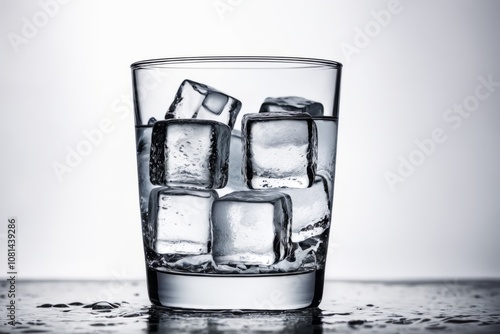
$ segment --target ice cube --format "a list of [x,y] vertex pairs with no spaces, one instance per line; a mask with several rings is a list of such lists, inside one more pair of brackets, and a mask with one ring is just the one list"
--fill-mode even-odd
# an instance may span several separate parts
[[164,118],[168,118],[172,116],[185,119],[191,118],[215,120],[228,125],[232,129],[234,125],[237,115],[241,108],[241,102],[234,98],[221,92],[214,88],[206,85],[189,80],[184,80],[178,90],[174,100]]
[[290,236],[292,211],[291,200],[288,195],[278,192],[246,191],[234,192],[214,201],[212,215],[212,254],[216,265],[226,264],[237,265],[268,265],[273,264],[285,258],[289,253],[291,246]]
[[150,195],[149,222],[152,232],[152,237],[150,241],[150,245],[157,254],[207,254],[210,250],[211,212],[212,204],[218,197],[217,193],[213,190],[195,190],[160,187],[153,190]]
[[291,197],[293,209],[292,228],[292,242],[300,242],[314,236],[320,235],[329,227],[331,212],[329,197],[327,180],[321,176],[317,176],[312,186],[305,189],[280,189],[280,191],[286,193]]
[[184,120],[178,119],[171,119],[162,121],[157,121],[153,127],[150,160],[150,179],[153,184],[179,187],[208,189],[221,188],[226,185],[228,176],[228,162],[231,132],[227,125],[215,121],[191,119]]
[[315,177],[317,160],[317,139],[316,126],[310,115],[302,113],[290,112],[270,113],[245,114],[242,121],[243,126],[244,154],[242,170],[249,188],[256,189],[289,187],[287,188],[306,188],[312,185]]
[[292,96],[286,96],[284,97],[275,97],[277,98],[270,97],[266,98],[263,104],[261,105],[260,112],[272,112],[291,111],[302,112],[307,113],[312,116],[323,116],[323,106],[321,103],[309,100],[302,97]]
[[318,154],[317,173],[320,174],[328,179],[330,197],[332,200],[333,194],[333,184],[335,171],[336,153],[336,147],[338,123],[338,118],[326,117],[313,117],[317,128],[318,138]]

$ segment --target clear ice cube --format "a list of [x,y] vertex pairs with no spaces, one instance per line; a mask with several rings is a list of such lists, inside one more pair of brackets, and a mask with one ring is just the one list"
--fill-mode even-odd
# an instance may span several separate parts
[[289,112],[269,113],[245,114],[242,121],[244,153],[242,170],[248,187],[254,189],[277,188],[306,188],[312,185],[316,174],[317,154],[317,139],[316,126],[310,115],[304,113]]
[[234,125],[237,115],[241,108],[241,102],[234,98],[221,92],[214,88],[207,85],[189,80],[184,80],[180,86],[172,103],[165,117],[166,118],[172,117],[185,119],[192,118],[214,120],[226,124],[232,129]]
[[292,228],[292,242],[300,242],[307,239],[321,234],[329,227],[331,212],[327,180],[321,176],[317,176],[312,186],[305,189],[280,189],[280,191],[286,193],[291,197],[293,209]]
[[228,165],[231,131],[227,125],[212,120],[182,119],[170,119],[156,122],[153,128],[150,158],[150,178],[151,184],[191,188],[214,189],[221,188],[226,185],[228,176]]
[[244,191],[229,194],[214,201],[212,215],[212,253],[214,261],[217,265],[270,265],[284,259],[288,254],[291,248],[291,242],[290,238],[291,230],[292,204],[289,196],[279,192]]
[[302,97],[292,96],[286,96],[284,97],[270,97],[266,98],[263,104],[261,105],[260,112],[276,112],[289,111],[302,112],[307,113],[312,116],[323,116],[323,106],[321,103],[306,99]]
[[313,117],[317,128],[318,138],[318,153],[317,174],[320,174],[328,179],[330,187],[329,192],[330,198],[332,201],[333,193],[333,184],[335,171],[336,155],[336,147],[338,123],[338,119],[331,117]]
[[153,189],[150,196],[149,221],[152,232],[150,243],[150,247],[158,254],[205,254],[210,251],[211,227],[211,211],[213,202],[219,197],[214,190],[195,190],[160,187]]

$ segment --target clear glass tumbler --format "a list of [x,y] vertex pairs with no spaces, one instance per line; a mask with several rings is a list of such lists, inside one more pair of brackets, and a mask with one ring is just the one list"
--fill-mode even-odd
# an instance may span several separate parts
[[322,297],[325,266],[332,210],[341,69],[343,65],[333,61],[317,59],[281,57],[193,57],[189,58],[170,58],[140,61],[131,65],[134,94],[139,192],[149,297],[153,304],[166,307],[189,309],[287,310],[318,306]]

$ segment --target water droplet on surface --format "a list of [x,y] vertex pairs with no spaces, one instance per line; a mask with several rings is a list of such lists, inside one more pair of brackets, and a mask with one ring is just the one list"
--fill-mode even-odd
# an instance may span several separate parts
[[82,307],[85,308],[92,308],[92,310],[107,310],[111,309],[118,308],[118,305],[108,302],[104,301],[100,301],[92,304],[89,304]]
[[473,319],[463,319],[455,318],[453,319],[448,319],[443,321],[443,322],[448,323],[460,324],[471,323],[479,322],[479,320]]
[[103,323],[92,323],[94,324],[90,324],[90,326],[97,326],[95,327],[107,326]]
[[142,314],[137,312],[133,312],[135,313],[127,313],[122,316],[122,317],[127,318],[137,317],[142,316]]
[[43,304],[36,307],[38,308],[51,308],[52,306],[52,304],[51,304],[45,303],[47,304]]
[[446,326],[436,325],[433,325],[425,327],[425,329],[430,330],[442,330],[446,329]]
[[51,307],[58,308],[68,308],[70,307],[66,304],[62,304],[63,303],[59,304],[56,304]]

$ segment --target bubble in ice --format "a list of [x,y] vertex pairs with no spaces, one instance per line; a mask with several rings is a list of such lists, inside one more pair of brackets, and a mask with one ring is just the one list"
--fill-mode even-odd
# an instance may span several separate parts
[[307,113],[312,116],[322,116],[324,112],[322,104],[318,102],[306,99],[306,98],[295,96],[285,96],[283,97],[270,97],[266,98],[263,104],[261,105],[260,112],[275,112],[290,111]]
[[232,130],[237,116],[241,108],[241,102],[234,98],[221,92],[214,88],[207,85],[186,79],[182,82],[170,107],[166,115],[166,119],[172,115],[176,118],[193,118],[215,120],[228,125]]
[[229,194],[215,201],[213,205],[212,254],[216,265],[270,265],[284,259],[290,251],[291,243],[290,237],[292,209],[290,197],[284,193],[274,192],[242,191]]
[[242,121],[244,154],[242,170],[248,187],[254,189],[277,188],[306,188],[311,186],[315,178],[317,162],[317,137],[316,126],[310,115],[296,112],[284,112],[280,113],[269,113],[245,114]]
[[148,243],[150,247],[158,254],[207,254],[210,250],[210,245],[211,211],[213,201],[219,197],[214,190],[200,190],[180,189],[161,187],[153,190],[150,197],[149,219],[149,223],[151,227],[152,234]]
[[156,122],[153,128],[150,155],[150,180],[152,184],[170,186],[206,189],[217,189],[225,186],[228,178],[228,165],[231,131],[227,125],[212,120],[182,119],[171,119]]

